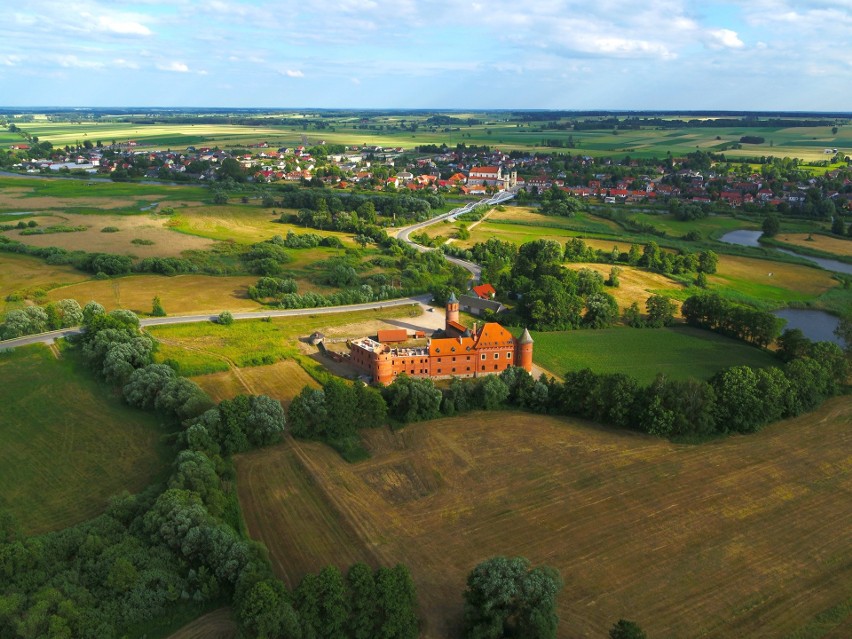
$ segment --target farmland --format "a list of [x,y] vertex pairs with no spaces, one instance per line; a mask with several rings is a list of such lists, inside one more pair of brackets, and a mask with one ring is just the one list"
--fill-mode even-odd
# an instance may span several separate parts
[[107,499],[123,490],[138,491],[148,485],[164,471],[169,454],[160,440],[159,420],[155,416],[128,408],[108,389],[91,378],[70,359],[56,360],[49,349],[40,346],[0,353],[0,374],[4,387],[0,413],[0,508],[8,509],[29,533],[33,534],[66,527],[95,516],[105,508]]
[[[26,131],[57,146],[100,140],[105,144],[135,140],[139,148],[182,149],[190,145],[219,146],[223,148],[241,148],[265,140],[272,147],[300,145],[306,132],[309,145],[323,141],[329,144],[358,145],[376,145],[407,148],[427,144],[454,146],[458,143],[497,146],[503,150],[548,150],[543,143],[545,139],[573,143],[572,153],[593,156],[629,156],[633,158],[664,157],[668,151],[677,157],[698,150],[724,152],[731,159],[768,155],[798,157],[810,161],[825,159],[824,148],[852,146],[852,132],[846,126],[833,133],[829,122],[823,127],[795,128],[775,127],[759,128],[766,143],[733,148],[743,135],[754,135],[755,129],[738,126],[659,130],[655,127],[646,127],[639,130],[547,130],[539,123],[520,123],[507,120],[505,113],[452,114],[457,118],[477,117],[480,123],[447,130],[424,126],[426,116],[410,114],[376,115],[371,118],[374,128],[354,127],[359,119],[347,114],[323,120],[334,129],[310,130],[313,114],[291,112],[283,114],[291,118],[308,117],[304,125],[279,125],[269,113],[269,123],[255,126],[232,125],[150,123],[140,124],[119,121],[53,122],[38,120],[25,124]],[[402,120],[421,123],[416,132],[398,128]]]
[[290,583],[330,562],[344,568],[357,559],[390,564],[403,560],[412,570],[425,620],[424,637],[447,637],[460,621],[465,574],[478,562],[496,554],[519,555],[559,568],[566,585],[558,598],[559,637],[600,636],[621,616],[636,620],[651,637],[785,636],[819,627],[819,636],[848,626],[852,578],[849,536],[837,532],[852,529],[852,516],[843,499],[852,491],[848,453],[852,435],[852,406],[843,397],[827,403],[817,413],[776,424],[758,434],[690,447],[568,420],[506,412],[498,421],[492,414],[477,414],[414,425],[396,433],[380,430],[364,432],[373,458],[350,466],[322,444],[286,444],[240,456],[237,462],[240,499],[251,535],[267,544],[276,573]]
[[[619,266],[619,287],[608,288],[604,290],[613,296],[622,310],[635,302],[639,304],[640,309],[644,310],[647,299],[654,294],[665,294],[671,296],[671,291],[679,291],[684,288],[680,283],[664,275],[637,268],[626,266]],[[570,263],[565,266],[574,270],[589,269],[596,271],[606,280],[613,266],[607,264],[591,263]]]
[[797,233],[781,233],[775,239],[786,244],[807,249],[813,249],[840,256],[852,257],[852,239],[838,237],[820,234]]
[[557,332],[533,332],[535,342],[534,357],[536,363],[557,375],[586,368],[598,373],[625,373],[635,378],[641,383],[650,383],[659,372],[676,379],[696,378],[707,379],[722,369],[736,365],[759,367],[776,365],[780,362],[767,352],[732,339],[703,330],[683,326],[674,328],[647,329],[618,328]]
[[231,369],[226,371],[192,377],[194,381],[217,402],[234,397],[239,394],[264,394],[278,400],[286,407],[299,392],[306,386],[318,387],[317,382],[294,360],[284,360],[273,364],[247,368],[241,370]]

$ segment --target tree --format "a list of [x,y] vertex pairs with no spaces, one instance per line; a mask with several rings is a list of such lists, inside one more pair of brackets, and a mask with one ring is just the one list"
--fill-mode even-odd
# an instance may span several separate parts
[[646,633],[634,622],[625,619],[621,619],[613,625],[609,632],[609,639],[647,639]]
[[835,215],[832,223],[831,232],[836,235],[843,236],[845,235],[845,226],[843,221],[840,215]]
[[159,296],[155,296],[152,301],[152,315],[155,317],[166,317],[166,312],[162,305],[161,301]]
[[773,213],[769,213],[765,218],[762,224],[762,229],[763,235],[770,238],[776,236],[780,230],[780,221],[778,216]]
[[605,283],[608,286],[616,288],[620,286],[620,281],[619,277],[621,272],[620,268],[614,265],[610,270],[609,276]]
[[718,262],[718,257],[716,253],[710,250],[700,252],[698,256],[699,264],[699,271],[703,273],[712,274],[716,273]]
[[807,354],[812,343],[803,333],[799,328],[786,329],[777,340],[778,349],[777,354],[784,362],[788,362]]
[[852,354],[852,314],[846,314],[840,318],[838,325],[834,330],[834,334],[845,343],[845,350],[847,354]]
[[642,328],[645,326],[645,322],[643,318],[639,307],[638,302],[634,301],[629,307],[625,308],[622,314],[622,321],[630,327],[638,328]]
[[391,385],[387,386],[383,392],[388,408],[388,414],[403,423],[437,418],[440,414],[440,409],[442,397],[441,391],[436,388],[430,379],[422,378],[412,378],[403,373],[398,376]]
[[359,562],[350,567],[347,576],[347,582],[350,594],[350,614],[349,629],[354,639],[372,639],[376,636],[377,604],[376,584],[373,572],[366,564]]
[[123,389],[123,393],[125,400],[129,405],[147,410],[154,408],[157,396],[167,383],[176,377],[175,372],[168,366],[161,364],[150,364],[132,371]]
[[694,282],[695,286],[699,288],[706,289],[708,286],[708,280],[706,274],[703,272],[698,272]]
[[217,323],[223,325],[228,326],[232,324],[234,320],[232,313],[226,310],[220,313],[217,317]]
[[400,563],[392,568],[381,567],[377,571],[375,579],[377,631],[375,637],[379,639],[416,639],[418,635],[418,622],[415,611],[417,605],[415,588],[408,569]]
[[586,299],[586,312],[583,318],[583,324],[591,328],[605,328],[611,326],[618,318],[618,306],[614,297],[606,293],[598,292],[588,296]]
[[665,296],[659,295],[651,295],[646,302],[646,307],[648,314],[647,326],[655,328],[670,326],[674,321],[674,314],[677,309],[677,304]]
[[469,575],[464,596],[464,636],[473,639],[495,639],[512,636],[545,639],[555,638],[558,619],[555,612],[556,596],[562,585],[558,572],[548,566],[531,569],[527,560],[519,557],[511,558],[497,556],[478,564]]

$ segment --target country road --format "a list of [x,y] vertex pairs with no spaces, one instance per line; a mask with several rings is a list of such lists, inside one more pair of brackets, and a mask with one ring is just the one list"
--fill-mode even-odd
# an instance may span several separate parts
[[[234,319],[258,319],[268,317],[292,317],[375,310],[412,304],[424,304],[431,301],[431,294],[411,297],[342,306],[275,310],[270,309],[250,312],[233,312]],[[84,330],[80,327],[74,327],[55,331],[22,337],[10,340],[0,341],[0,350],[6,350],[21,346],[39,343],[51,344],[57,339],[80,333]],[[218,315],[200,314],[194,315],[172,316],[140,319],[140,325],[144,327],[175,324],[205,322],[215,321]]]
[[[461,207],[456,208],[447,213],[399,230],[395,237],[415,247],[418,251],[424,252],[436,249],[420,245],[409,238],[410,234],[434,224],[446,220],[454,220],[459,216],[472,210],[479,205],[497,205],[514,197],[514,193],[503,191],[489,198],[476,202],[471,202]],[[475,263],[447,255],[444,256],[446,260],[471,272],[474,282],[479,282],[481,275],[481,267]]]

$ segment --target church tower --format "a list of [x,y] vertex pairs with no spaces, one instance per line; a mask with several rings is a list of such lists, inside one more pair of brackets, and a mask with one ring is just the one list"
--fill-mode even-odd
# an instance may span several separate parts
[[528,372],[532,372],[532,366],[533,360],[532,356],[533,350],[533,340],[527,328],[525,328],[521,337],[516,340],[516,344],[515,365],[524,369]]
[[446,308],[445,331],[450,331],[450,322],[459,323],[459,303],[453,291],[450,295],[447,301]]

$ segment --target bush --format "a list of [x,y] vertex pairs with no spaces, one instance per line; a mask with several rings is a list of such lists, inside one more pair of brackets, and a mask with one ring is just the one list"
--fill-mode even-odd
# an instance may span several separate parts
[[233,314],[229,311],[225,310],[220,313],[217,318],[217,323],[227,326],[231,325],[234,321]]
[[113,226],[107,226],[101,229],[102,234],[103,233],[112,233],[119,232],[120,228]]

